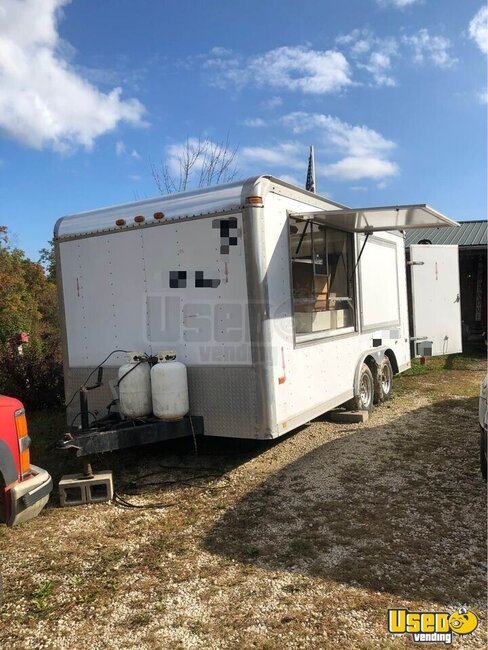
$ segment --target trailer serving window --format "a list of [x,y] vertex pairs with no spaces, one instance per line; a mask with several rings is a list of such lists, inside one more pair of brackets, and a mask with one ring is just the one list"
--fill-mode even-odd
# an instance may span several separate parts
[[335,229],[309,219],[292,216],[289,217],[291,267],[293,288],[293,306],[295,331],[297,335],[321,332],[325,334],[339,330],[343,331],[354,328],[354,293],[352,276],[353,266],[353,239],[350,233]]

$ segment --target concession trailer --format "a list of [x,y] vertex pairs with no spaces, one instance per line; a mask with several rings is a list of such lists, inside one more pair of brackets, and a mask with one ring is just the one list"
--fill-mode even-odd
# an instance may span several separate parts
[[[455,226],[455,222],[424,204],[351,209],[267,175],[243,181],[61,217],[54,228],[63,334],[65,384],[72,435],[70,444],[81,455],[191,434],[227,437],[273,439],[346,402],[361,410],[390,396],[393,376],[410,367],[411,355],[446,354],[461,351],[457,247],[414,246],[407,268],[403,238],[407,229]],[[127,351],[138,364],[175,359],[186,367],[187,379],[177,390],[188,391],[189,413],[166,419],[149,414],[127,417],[118,404],[119,367],[126,362]],[[413,322],[409,325],[408,300],[412,300]]]

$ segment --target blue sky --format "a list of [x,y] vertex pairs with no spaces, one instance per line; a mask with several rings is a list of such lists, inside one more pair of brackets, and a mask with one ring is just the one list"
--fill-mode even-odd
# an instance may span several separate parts
[[0,7],[0,223],[8,226],[16,243],[34,258],[50,237],[55,220],[65,214],[157,195],[150,163],[174,165],[178,151],[187,138],[205,138],[216,144],[228,139],[237,148],[238,178],[267,172],[304,186],[309,145],[314,143],[318,192],[351,206],[425,202],[457,220],[486,218],[487,7],[479,0],[233,0],[137,0],[2,0]]

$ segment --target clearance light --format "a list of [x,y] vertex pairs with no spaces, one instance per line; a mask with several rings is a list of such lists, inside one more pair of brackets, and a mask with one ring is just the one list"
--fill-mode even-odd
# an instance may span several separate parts
[[263,202],[262,197],[258,196],[248,196],[246,199],[246,203],[252,205],[258,205],[262,206]]
[[27,475],[30,471],[30,451],[29,453],[30,440],[28,433],[27,423],[24,409],[23,408],[16,411],[14,415],[19,446],[20,454],[20,475],[23,476]]
[[154,219],[160,220],[165,218],[165,216],[163,212],[155,212],[153,215]]
[[115,222],[116,225],[119,226],[124,226],[126,223],[127,222],[123,219],[117,219]]
[[139,216],[134,217],[134,222],[137,223],[143,223],[145,221],[145,217],[141,215],[137,215]]

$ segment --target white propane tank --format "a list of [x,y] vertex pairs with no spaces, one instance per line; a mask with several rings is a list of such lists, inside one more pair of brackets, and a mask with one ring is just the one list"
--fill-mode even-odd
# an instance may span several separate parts
[[151,370],[148,362],[137,360],[143,353],[131,352],[128,354],[129,361],[118,369],[119,404],[120,410],[123,415],[129,418],[136,418],[150,415],[152,411],[151,384]]
[[152,399],[153,403],[153,412],[155,416],[163,420],[180,420],[189,410],[189,399],[188,394],[187,371],[186,367],[183,363],[176,361],[176,353],[173,351],[163,351],[158,354],[158,363],[152,367],[151,374]]

